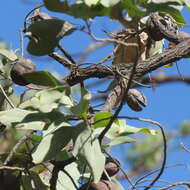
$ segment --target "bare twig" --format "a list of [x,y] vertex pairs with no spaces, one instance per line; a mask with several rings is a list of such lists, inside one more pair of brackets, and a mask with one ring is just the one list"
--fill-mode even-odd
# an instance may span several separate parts
[[[100,134],[98,138],[101,145],[102,143],[102,141],[106,133],[108,132],[112,125],[114,121],[118,116],[123,107],[124,103],[124,100],[125,96],[123,96],[119,105],[113,116],[110,120],[108,124]],[[136,70],[136,67],[138,63],[138,59],[139,55],[138,56],[139,49],[139,45],[135,43],[135,44],[137,55],[134,61],[132,69],[128,79],[127,84],[124,88],[124,94],[127,94],[131,86],[133,80],[134,74]],[[108,103],[110,102],[107,102],[104,104]],[[123,80],[122,78],[121,80]],[[120,82],[122,83],[124,82]],[[124,84],[120,84],[122,85]],[[122,92],[121,93],[122,95]]]
[[80,63],[85,60],[86,57],[91,53],[97,49],[105,46],[109,43],[105,42],[102,42],[104,43],[92,44],[94,45],[89,45],[88,49],[80,56],[79,63]]
[[8,165],[8,164],[11,160],[14,154],[20,146],[21,145],[26,141],[33,132],[34,131],[26,131],[25,135],[23,135],[19,141],[18,141],[10,152],[5,161],[4,160],[4,165]]
[[188,148],[181,142],[180,145],[186,152],[190,153],[190,149]]
[[58,43],[57,46],[60,50],[65,56],[72,64],[76,64],[76,63],[69,53]]
[[6,166],[2,166],[1,165],[0,170],[5,170],[18,171],[25,171],[26,169],[25,168],[15,167]]
[[64,66],[70,68],[71,68],[71,67],[73,64],[71,61],[62,56],[55,52],[52,53],[48,55],[60,63]]
[[23,35],[23,31],[21,30],[19,30],[20,38],[20,49],[21,57],[24,57],[24,46]]
[[[162,166],[159,173],[158,174],[152,182],[147,186],[146,187],[144,190],[147,190],[151,188],[158,179],[159,179],[163,172],[165,167],[167,155],[167,142],[163,126],[159,123],[155,121],[148,119],[139,118],[135,117],[124,116],[123,118],[131,119],[133,120],[137,120],[145,122],[151,123],[158,126],[160,129],[162,134],[164,147],[163,154],[164,152]],[[133,187],[132,190],[134,189],[136,184],[141,180],[142,180],[142,178],[138,180],[137,181]]]
[[190,188],[190,182],[186,181],[188,182],[180,182],[174,183],[170,185],[169,185],[166,187],[161,188],[158,190],[164,190],[169,189],[176,186],[185,185],[189,188]]
[[1,84],[0,85],[0,89],[5,98],[9,104],[12,108],[15,108],[14,104],[13,104],[7,95],[3,88]]
[[189,84],[190,84],[190,77],[184,77],[184,75],[182,79],[181,76],[167,76],[163,74],[159,75],[159,74],[155,76],[151,76],[151,81],[149,77],[143,78],[142,81],[144,83],[149,83],[154,82],[158,84],[174,82],[183,82]]

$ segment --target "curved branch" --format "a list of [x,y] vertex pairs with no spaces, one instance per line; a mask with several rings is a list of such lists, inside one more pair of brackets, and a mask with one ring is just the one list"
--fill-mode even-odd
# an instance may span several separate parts
[[[142,77],[146,74],[151,72],[163,66],[177,61],[181,59],[182,58],[187,58],[190,54],[190,39],[181,42],[173,48],[168,50],[166,50],[162,53],[154,56],[144,61],[140,61],[137,66],[134,75],[135,80],[136,78],[138,79]],[[133,64],[125,64],[127,65],[121,64],[114,65],[107,67],[109,66],[97,65],[99,64],[94,64],[84,68],[80,68],[78,67],[73,70],[70,74],[63,79],[66,82],[71,86],[90,78],[104,78],[109,76],[113,76],[116,71],[118,70],[117,67],[120,69],[125,71],[128,76],[129,76],[131,71],[133,67]]]

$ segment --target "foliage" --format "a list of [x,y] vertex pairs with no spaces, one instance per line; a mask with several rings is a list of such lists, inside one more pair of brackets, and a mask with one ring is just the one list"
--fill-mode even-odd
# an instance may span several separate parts
[[[8,178],[10,173],[11,177],[18,180],[13,181],[11,185],[19,184],[18,189],[60,189],[72,190],[79,186],[81,181],[88,181],[97,183],[101,180],[107,155],[105,154],[111,147],[127,143],[132,143],[131,150],[128,159],[131,163],[132,167],[143,163],[144,167],[148,170],[152,169],[159,163],[161,158],[157,159],[158,154],[160,157],[160,145],[158,148],[152,147],[153,152],[150,157],[146,157],[149,150],[151,145],[157,141],[161,143],[161,137],[157,130],[143,127],[137,127],[129,126],[125,120],[117,118],[112,122],[115,113],[93,110],[91,103],[91,92],[86,89],[83,84],[74,91],[74,87],[70,86],[64,81],[56,77],[52,74],[46,71],[34,71],[30,73],[23,74],[24,79],[31,84],[19,95],[14,91],[13,86],[14,80],[11,79],[10,70],[14,65],[22,56],[17,54],[12,50],[5,46],[0,48],[0,52],[1,58],[0,62],[1,82],[0,120],[1,128],[5,130],[1,135],[0,142],[5,141],[5,135],[12,141],[3,146],[1,151],[1,165],[24,168],[21,173],[19,171],[5,172],[3,175]],[[143,20],[153,12],[163,12],[168,13],[179,23],[186,23],[181,13],[183,7],[190,7],[189,0],[151,0],[140,0],[136,1],[130,0],[76,0],[73,4],[68,1],[50,0],[44,0],[45,7],[51,11],[63,13],[78,18],[87,20],[94,19],[99,16],[105,16],[118,21],[126,27],[130,27],[135,28],[145,26]],[[60,40],[79,29],[67,21],[55,18],[46,19],[33,17],[31,22],[24,30],[25,34],[29,39],[27,50],[31,55],[37,56],[50,55],[58,48],[60,49]],[[32,131],[26,139],[26,143],[19,147],[16,154],[12,148],[17,140],[23,135],[23,131]],[[155,42],[150,50],[150,57],[161,52],[163,40]],[[98,139],[100,135],[110,123],[112,121],[110,129],[105,135],[103,143]],[[143,133],[146,137],[146,141],[141,142],[135,136]],[[181,130],[183,134],[189,133],[188,127],[184,124]],[[61,50],[69,62],[73,61],[62,47]],[[119,181],[113,178],[114,183],[117,184],[118,189],[122,189]],[[13,151],[13,155],[9,158],[7,152]],[[73,162],[65,164],[64,162],[74,158]],[[109,87],[110,92],[114,87]],[[132,155],[135,151],[136,156]],[[62,167],[57,166],[62,164]]]

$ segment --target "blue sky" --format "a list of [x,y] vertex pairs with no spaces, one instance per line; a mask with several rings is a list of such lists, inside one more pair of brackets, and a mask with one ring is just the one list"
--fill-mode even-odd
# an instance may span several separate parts
[[[142,89],[148,99],[149,105],[141,113],[136,113],[130,110],[126,105],[121,115],[133,116],[152,119],[161,123],[165,126],[166,132],[175,129],[177,130],[181,122],[186,120],[190,120],[190,103],[189,99],[190,95],[190,86],[183,83],[174,83],[172,84],[166,84],[156,87],[155,92],[150,89]],[[6,41],[13,50],[20,49],[19,29],[23,29],[23,20],[26,14],[38,3],[39,5],[40,1],[31,1],[7,0],[1,2],[0,13],[0,22],[1,26],[0,33],[0,38]],[[85,49],[91,41],[84,33],[76,32],[72,38],[65,38],[62,43],[70,53],[75,55]],[[46,57],[36,58],[37,57],[32,57],[25,52],[25,56],[32,58],[37,65],[37,68],[41,70],[43,69],[59,73],[60,75],[67,72],[67,70],[63,70],[63,67]],[[167,169],[162,178],[163,179],[174,181],[184,181],[190,179],[190,172],[187,168],[181,167],[175,168]],[[99,35],[104,35],[100,30],[105,29],[108,31],[115,31],[121,27],[115,22],[110,23],[106,18],[99,18],[93,22],[94,31]],[[189,155],[182,150],[177,150],[168,157],[168,164],[177,163],[184,163],[189,164]],[[95,61],[102,58],[102,57],[112,50],[112,45],[97,51],[88,57],[87,61]],[[178,66],[182,75],[186,76],[190,76],[190,59],[184,59],[178,62]],[[179,75],[175,65],[171,68],[160,68],[159,71],[163,71],[170,75]],[[62,18],[73,22],[77,24],[81,23],[79,19],[77,20],[62,14],[58,14],[50,13]],[[190,12],[183,10],[184,17],[190,26]],[[129,125],[137,125],[140,127],[143,125],[129,120]],[[112,153],[117,157],[121,149],[117,148]],[[182,141],[179,137],[175,142],[176,146]],[[190,27],[186,27],[182,29],[190,33]],[[187,144],[186,145],[190,147],[190,143],[186,140]],[[92,93],[96,94],[97,87]],[[101,86],[101,89],[105,89],[105,86]],[[122,161],[124,159],[119,156]],[[98,28],[94,27],[98,25]],[[147,124],[143,124],[145,127]],[[27,40],[25,40],[26,45]]]

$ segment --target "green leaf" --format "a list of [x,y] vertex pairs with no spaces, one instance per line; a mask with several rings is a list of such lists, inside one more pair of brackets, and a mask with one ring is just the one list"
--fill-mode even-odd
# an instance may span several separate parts
[[53,111],[49,113],[42,113],[35,111],[29,111],[16,108],[6,111],[1,111],[0,114],[0,122],[5,125],[8,126],[15,126],[16,128],[29,130],[40,130],[50,123],[56,119],[60,117],[64,117],[64,115],[63,114],[59,112]]
[[111,7],[115,5],[121,1],[119,0],[100,0],[100,3],[105,7]]
[[22,122],[23,119],[28,115],[32,113],[36,113],[34,112],[29,111],[16,108],[14,109],[13,109],[6,111],[1,111],[0,114],[0,122],[3,124],[7,126],[11,125],[13,123],[18,123]]
[[97,183],[100,179],[102,175],[104,169],[105,161],[105,157],[101,151],[101,148],[98,139],[94,137],[91,130],[87,128],[85,128],[78,136],[75,142],[74,150],[73,151],[73,155],[79,157],[79,159],[85,160],[90,168],[91,168],[92,173],[94,182]]
[[141,17],[145,16],[145,11],[143,11],[137,7],[133,0],[122,0],[122,3],[126,10],[129,15],[129,16],[134,17]]
[[[113,140],[118,137],[121,137],[132,134],[139,133],[139,132],[147,134],[155,135],[158,133],[154,130],[153,130],[145,128],[138,128],[127,125],[125,120],[119,120],[118,119],[119,123],[113,123],[111,127],[108,132],[107,132],[105,136],[110,140],[112,141]],[[95,130],[96,134],[100,134],[101,133],[103,129],[102,128],[98,128]]]
[[110,141],[112,142],[109,143],[105,145],[111,146],[120,145],[121,144],[135,142],[136,140],[132,138],[123,136],[119,136],[121,137],[117,137]]
[[87,111],[88,110],[90,105],[89,104],[90,98],[91,100],[91,95],[86,89],[82,88],[81,91],[81,97],[80,101],[77,105],[72,107],[71,110],[73,113],[74,114],[80,116],[84,116]]
[[[111,117],[115,114],[108,112],[98,112],[97,114],[96,112],[94,119],[95,125],[92,127],[97,128],[105,127],[109,122],[110,121],[110,117]],[[115,120],[114,122],[116,122]]]
[[61,119],[55,120],[50,126],[48,130],[44,131],[43,132],[43,136],[41,141],[37,147],[32,155],[33,161],[35,163],[41,163],[41,162],[49,160],[56,157],[57,154],[68,144],[72,137],[72,134],[74,129],[69,123],[65,122],[63,118]]
[[85,4],[90,7],[90,6],[95,5],[97,4],[99,0],[84,0]]
[[49,19],[45,20],[37,21],[31,24],[27,29],[26,34],[30,39],[27,49],[30,54],[38,56],[46,55],[51,53],[57,45],[58,41],[63,37],[71,33],[74,29],[72,25],[70,23],[60,19]]
[[44,121],[30,121],[32,122],[21,123],[17,124],[16,127],[17,129],[26,130],[43,130],[46,124]]
[[78,184],[78,181],[80,177],[80,174],[77,168],[77,164],[75,163],[73,163],[68,165],[63,169],[72,177],[72,181],[64,171],[60,171],[58,175],[58,178],[56,186],[56,190],[72,190],[76,189],[76,188],[73,183]]
[[28,175],[24,174],[22,176],[22,185],[24,189],[31,190],[39,189],[42,190],[48,190],[48,188],[42,181],[39,176],[39,175],[34,172],[31,172],[31,170],[29,175],[27,174]]
[[8,60],[13,61],[17,60],[18,58],[16,54],[13,50],[3,49],[0,48],[0,55],[1,55],[7,58]]
[[[20,105],[19,107],[23,109],[29,108],[31,109],[38,110],[45,113],[50,112],[54,109],[57,109],[62,101],[62,104],[64,100],[62,99],[65,97],[69,87],[65,86],[61,87],[57,87],[52,89],[46,89],[41,91],[37,93],[30,99],[21,104]],[[71,101],[69,102],[65,102],[64,101],[65,105],[69,104],[70,107]],[[68,98],[69,100],[69,97]]]
[[188,6],[186,7],[190,8],[190,1],[188,0],[182,0],[180,1],[186,5],[184,6]]
[[72,25],[68,22],[64,20],[58,19],[47,19],[45,20],[37,21],[33,23],[28,27],[26,32],[32,33],[32,35],[40,38],[47,41],[58,40],[65,36],[70,34],[74,29]]
[[36,41],[30,40],[27,47],[27,51],[32,55],[36,56],[40,56],[47,55],[53,52],[55,47],[57,46],[57,41],[48,41],[41,39],[41,40],[37,42],[39,43],[34,42]]
[[167,1],[163,0],[158,1],[154,0],[155,1],[151,1],[143,6],[147,9],[146,14],[147,15],[153,12],[163,12],[168,13],[178,22],[183,23],[185,24],[186,22],[181,13],[182,8],[183,8],[182,4],[180,0]]

